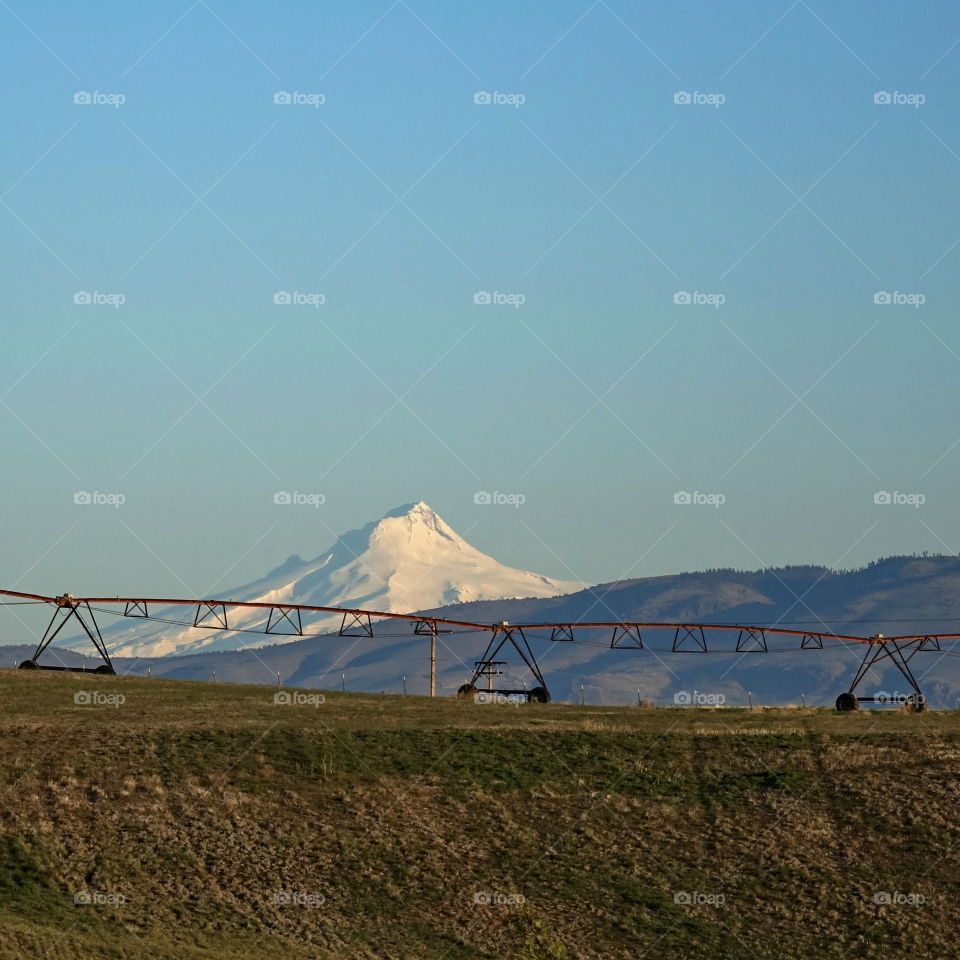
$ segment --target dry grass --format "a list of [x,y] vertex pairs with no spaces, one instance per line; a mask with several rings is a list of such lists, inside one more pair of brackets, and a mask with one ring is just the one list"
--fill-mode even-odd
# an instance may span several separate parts
[[[537,705],[530,708],[331,693],[321,707],[276,706],[269,688],[12,673],[0,673],[0,958],[276,958],[685,957],[733,960],[805,957],[952,956],[960,911],[955,900],[960,717],[946,713],[841,715],[815,710],[714,711]],[[73,701],[78,690],[126,697],[120,706],[83,706]],[[74,905],[76,893],[124,901]],[[876,903],[878,895],[899,895],[924,902]]]

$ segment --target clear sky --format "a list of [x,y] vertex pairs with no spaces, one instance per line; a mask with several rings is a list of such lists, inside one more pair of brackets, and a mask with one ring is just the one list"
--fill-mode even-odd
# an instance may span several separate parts
[[[0,284],[3,331],[0,371],[3,518],[0,577],[3,586],[46,591],[214,594],[259,575],[291,554],[316,555],[339,533],[422,497],[476,546],[508,563],[560,577],[599,581],[709,567],[814,562],[848,567],[887,553],[960,549],[957,503],[960,243],[960,10],[952,3],[671,2],[352,0],[348,3],[146,2],[0,2]],[[513,496],[513,502],[475,503],[478,492]],[[275,504],[280,491],[308,502]]]

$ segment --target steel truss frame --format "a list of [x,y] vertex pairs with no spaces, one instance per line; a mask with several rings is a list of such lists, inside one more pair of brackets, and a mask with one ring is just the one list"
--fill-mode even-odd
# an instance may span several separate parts
[[431,691],[434,687],[437,635],[458,629],[473,632],[489,632],[490,639],[480,660],[476,661],[470,688],[505,662],[495,659],[506,648],[513,649],[534,678],[543,697],[549,699],[546,682],[524,631],[549,631],[550,642],[576,642],[575,631],[602,629],[608,631],[610,649],[645,649],[642,630],[673,630],[672,652],[720,653],[719,648],[708,646],[706,631],[736,632],[735,652],[769,652],[769,637],[790,635],[800,638],[800,649],[823,649],[825,640],[862,643],[867,648],[848,689],[837,700],[838,710],[856,710],[861,703],[891,702],[885,697],[858,696],[857,692],[872,668],[889,660],[903,677],[911,693],[895,699],[920,712],[927,703],[909,662],[917,652],[941,650],[941,640],[960,640],[960,633],[923,634],[889,637],[880,634],[868,637],[770,627],[709,623],[645,622],[510,623],[482,624],[465,620],[366,610],[254,601],[102,597],[48,596],[0,589],[0,596],[49,604],[55,608],[31,658],[20,665],[25,669],[72,670],[68,667],[42,666],[37,662],[70,621],[76,621],[103,663],[95,668],[75,668],[79,671],[115,672],[93,610],[123,604],[123,617],[152,620],[151,610],[171,605],[193,608],[193,619],[185,624],[196,628],[230,630],[228,613],[231,608],[266,610],[266,622],[253,629],[271,636],[303,636],[302,612],[318,612],[341,615],[339,636],[374,638],[374,621],[407,622],[415,635],[429,636],[431,652]]
[[[521,627],[502,623],[491,626],[491,636],[484,653],[475,664],[474,672],[468,684],[461,688],[463,692],[467,687],[477,689],[477,681],[482,677],[492,678],[501,674],[499,668],[508,662],[496,659],[501,650],[508,644],[514,649],[535,679],[537,686],[527,694],[530,698],[546,702],[550,699],[549,691],[534,654]],[[488,686],[488,691],[509,694],[518,694],[522,691],[508,690],[493,690]]]
[[[55,609],[46,629],[40,639],[31,659],[24,661],[19,665],[21,669],[35,669],[76,672],[90,672],[116,674],[114,668],[89,601],[76,599],[68,593],[54,599]],[[102,665],[95,668],[42,665],[37,662],[39,658],[69,621],[76,619],[103,661]]]
[[[839,711],[858,710],[860,703],[875,703],[899,705],[908,705],[916,712],[920,712],[926,708],[926,699],[909,665],[909,661],[920,649],[932,649],[923,645],[932,638],[912,639],[897,643],[897,638],[887,638],[879,635],[869,639],[869,644],[858,669],[848,689],[837,698],[836,707]],[[885,659],[889,659],[905,679],[913,692],[902,697],[874,696],[857,696],[856,689],[862,683],[872,666]]]

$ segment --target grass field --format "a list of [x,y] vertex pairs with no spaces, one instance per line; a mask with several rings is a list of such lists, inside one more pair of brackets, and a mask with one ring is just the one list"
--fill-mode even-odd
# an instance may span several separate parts
[[269,688],[2,670],[0,677],[0,958],[375,958],[757,958],[952,957],[960,924],[957,814],[960,713],[835,712],[815,709],[721,710],[488,705],[422,698],[326,693],[324,702],[276,703]]

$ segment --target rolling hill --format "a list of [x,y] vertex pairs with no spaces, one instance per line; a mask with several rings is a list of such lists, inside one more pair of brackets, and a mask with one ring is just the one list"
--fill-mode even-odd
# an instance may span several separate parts
[[956,850],[960,714],[842,714],[813,710],[666,710],[538,705],[520,708],[418,698],[286,691],[223,684],[0,671],[0,960],[249,960],[480,960],[484,958],[622,960],[656,956],[710,960],[786,960],[953,956],[960,913]]

